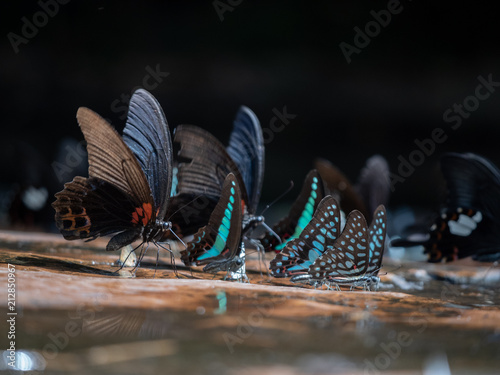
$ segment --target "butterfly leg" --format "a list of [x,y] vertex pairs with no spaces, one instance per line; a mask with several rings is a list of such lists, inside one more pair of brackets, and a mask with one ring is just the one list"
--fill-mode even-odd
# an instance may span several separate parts
[[[266,268],[268,277],[272,277],[271,276],[268,266],[267,268],[265,262],[265,250],[259,240],[251,239],[250,240],[251,244],[255,246],[258,250],[259,258],[259,264],[263,265],[265,269]],[[259,267],[261,278],[263,278],[263,275],[261,267]]]
[[148,249],[149,249],[149,242],[145,247],[143,242],[140,246],[141,248],[139,255],[137,258],[137,262],[133,270],[134,277],[137,270],[140,266],[140,264],[146,254]]
[[[175,257],[173,252],[171,248],[171,244],[168,242],[166,242],[166,246],[163,246],[158,243],[157,245],[163,249],[169,252],[170,257],[172,266],[175,274],[178,279],[179,277],[179,275],[176,266],[175,261]],[[160,254],[157,254],[157,262],[158,260],[158,255]]]

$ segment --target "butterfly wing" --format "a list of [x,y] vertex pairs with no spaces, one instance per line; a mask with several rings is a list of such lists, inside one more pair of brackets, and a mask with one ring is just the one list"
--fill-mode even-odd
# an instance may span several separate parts
[[157,217],[164,219],[167,209],[167,204],[172,188],[172,145],[170,133],[164,113],[159,103],[150,93],[143,89],[139,89],[134,92],[130,101],[126,125],[123,132],[123,139],[127,145],[133,152],[146,175],[148,183],[155,202],[155,207],[158,211]]
[[352,185],[347,177],[337,168],[330,162],[328,160],[319,158],[314,163],[315,168],[319,173],[324,181],[328,189],[331,194],[337,194],[339,197],[339,202],[343,211],[346,212],[350,212],[356,209],[362,212],[365,216],[370,214],[367,210],[365,204]]
[[212,199],[218,200],[221,195],[222,186],[228,174],[233,173],[237,180],[240,187],[243,200],[248,203],[247,193],[244,187],[244,182],[237,166],[218,139],[208,132],[196,126],[188,125],[181,125],[176,128],[174,135],[174,143],[178,143],[180,147],[177,156],[179,164],[177,176],[178,180],[177,189],[180,193],[189,194],[193,196],[206,196]]
[[308,273],[312,276],[313,280],[324,280],[347,279],[354,280],[364,275],[368,272],[369,262],[368,237],[366,220],[360,211],[354,210],[348,215],[344,229],[342,233],[333,246],[322,254],[313,264],[309,269]]
[[277,240],[275,236],[267,232],[261,240],[261,242],[267,252],[273,250],[279,251],[283,249],[289,241],[299,237],[300,234],[312,218],[314,213],[317,208],[319,203],[325,196],[325,191],[322,179],[316,170],[311,170],[306,177],[299,195],[293,204],[287,216],[274,225],[272,229],[281,239],[281,245]]
[[56,212],[56,224],[65,238],[69,240],[78,239],[91,239],[104,235],[120,232],[111,239],[106,250],[115,250],[138,239],[145,225],[150,222],[155,220],[154,201],[145,175],[134,155],[117,132],[103,119],[94,112],[86,108],[80,108],[77,113],[77,118],[87,143],[87,148],[89,160],[89,178],[77,177],[71,182],[66,184],[64,190],[56,194],[56,201],[52,204]]
[[237,114],[234,123],[228,146],[226,150],[229,155],[238,167],[245,185],[249,200],[247,210],[253,215],[256,211],[260,198],[264,174],[264,168],[265,152],[263,135],[260,123],[257,117],[248,107],[241,106]]
[[326,196],[320,202],[315,212],[313,217],[301,233],[299,237],[289,242],[285,247],[270,263],[270,269],[274,277],[287,277],[303,273],[307,273],[309,267],[327,248],[332,246],[340,233],[340,209],[338,204],[334,198],[330,196]]
[[367,273],[376,276],[381,267],[381,265],[385,247],[385,243],[387,228],[387,214],[384,205],[379,205],[373,214],[373,218],[369,228],[368,229],[369,253],[369,263]]
[[[374,213],[379,205],[387,205],[390,194],[390,188],[389,167],[385,158],[380,155],[374,155],[368,159],[365,165],[361,171],[356,185],[355,190],[362,199],[369,214]],[[372,216],[365,216],[368,219]]]
[[87,149],[89,161],[89,176],[101,179],[112,184],[127,194],[137,203],[147,202],[153,204],[153,198],[145,175],[139,163],[134,155],[114,128],[98,115],[94,112],[86,108],[82,107],[77,111],[77,119],[81,129],[87,142]]
[[451,261],[470,256],[477,260],[486,261],[494,261],[500,258],[500,221],[496,218],[500,208],[500,170],[489,160],[476,154],[468,153],[461,154],[455,153],[447,153],[441,157],[441,169],[446,181],[448,192],[445,206],[431,227],[427,237],[419,241],[413,241],[409,239],[393,240],[391,246],[407,246],[424,245],[424,252],[428,254],[430,262]]
[[151,204],[147,203],[141,205],[133,203],[129,196],[115,186],[99,178],[85,178],[77,176],[70,182],[65,184],[64,190],[56,194],[56,201],[52,204],[56,212],[55,218],[57,227],[67,240],[84,239],[94,239],[101,236],[120,232],[111,239],[107,246],[107,250],[116,250],[138,239],[144,226],[152,219],[153,213]]
[[230,173],[225,180],[222,190],[222,194],[215,208],[210,217],[208,224],[197,232],[194,236],[193,240],[187,244],[187,249],[181,252],[181,259],[185,265],[202,265],[217,261],[228,259],[232,259],[236,254],[239,248],[241,242],[242,220],[241,193],[239,188],[237,179],[234,174]]
[[465,208],[481,211],[485,215],[492,217],[497,216],[500,209],[500,172],[496,166],[490,161],[485,158],[475,154],[469,153],[462,154],[452,153],[447,153],[441,159],[441,170],[446,181],[448,191],[448,195],[446,205],[448,209]]

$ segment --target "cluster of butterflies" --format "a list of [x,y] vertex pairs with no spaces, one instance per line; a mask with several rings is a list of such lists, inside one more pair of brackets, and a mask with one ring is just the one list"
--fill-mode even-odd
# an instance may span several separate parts
[[[302,190],[287,216],[271,228],[266,225],[263,216],[257,214],[264,173],[264,141],[259,121],[250,109],[243,107],[238,111],[227,148],[205,129],[189,125],[177,126],[172,140],[163,110],[157,100],[147,91],[139,89],[133,95],[130,101],[126,125],[122,136],[105,120],[88,108],[78,108],[77,119],[86,141],[89,161],[89,178],[76,177],[57,194],[54,203],[56,225],[66,240],[84,239],[91,240],[101,236],[112,235],[105,250],[117,250],[138,241],[142,257],[150,243],[171,251],[162,244],[172,239],[189,239],[180,257],[186,266],[204,266],[203,271],[213,273],[224,271],[228,279],[247,280],[245,269],[245,243],[264,251],[274,251],[278,253],[270,268],[275,277],[293,276],[295,281],[306,281],[314,285],[347,283],[366,286],[372,282],[380,267],[385,241],[386,216],[384,207],[377,209],[372,225],[368,228],[364,218],[377,198],[365,188],[367,198],[363,200],[341,173],[325,160],[319,160],[316,167],[331,180],[329,189],[317,170],[312,170],[306,177]],[[348,217],[342,233],[340,207],[331,193],[354,209]],[[364,180],[374,180],[386,166],[384,159],[372,159],[374,166]],[[258,238],[251,237],[253,230],[262,224],[266,232]]]
[[[141,259],[151,243],[170,251],[173,260],[173,252],[162,244],[176,239],[187,242],[180,258],[186,266],[202,266],[206,273],[226,272],[226,279],[247,280],[245,266],[247,244],[264,252],[274,251],[278,254],[269,266],[274,277],[290,277],[292,282],[303,282],[316,286],[337,287],[344,284],[368,289],[378,284],[378,275],[384,251],[387,226],[387,215],[384,207],[389,197],[389,171],[386,161],[380,155],[370,158],[360,176],[357,186],[352,186],[344,175],[326,160],[317,160],[314,168],[306,177],[301,191],[286,216],[270,229],[262,215],[257,214],[263,181],[265,152],[261,126],[254,113],[246,107],[239,108],[227,148],[207,130],[191,125],[177,125],[172,139],[164,113],[158,101],[147,91],[139,89],[133,95],[130,101],[126,125],[121,137],[107,121],[88,108],[79,108],[77,119],[87,143],[89,166],[89,178],[77,176],[58,193],[54,204],[56,225],[66,239],[93,239],[111,234],[106,250],[119,250],[137,241]],[[393,246],[411,246],[422,243],[431,261],[450,260],[473,254],[483,260],[489,260],[496,256],[493,214],[498,211],[494,205],[499,198],[488,200],[500,185],[500,175],[492,163],[474,154],[449,154],[444,160],[443,172],[449,180],[449,204],[424,241],[401,240]],[[257,238],[252,234],[257,226],[265,227],[265,233]],[[350,212],[343,226],[343,211]],[[484,187],[490,181],[496,182],[492,187]],[[365,217],[372,222],[368,228]],[[478,242],[482,251],[476,251]]]

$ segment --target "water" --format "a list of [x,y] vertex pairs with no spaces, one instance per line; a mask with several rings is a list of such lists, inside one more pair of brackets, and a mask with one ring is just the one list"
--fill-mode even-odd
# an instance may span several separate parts
[[[377,292],[349,291],[338,292],[295,287],[282,280],[274,280],[258,272],[257,254],[250,254],[247,269],[251,284],[222,281],[223,273],[215,278],[179,267],[181,279],[175,278],[166,255],[155,265],[156,253],[151,252],[139,270],[123,269],[120,277],[113,263],[119,256],[101,251],[104,241],[86,243],[61,241],[58,237],[5,233],[1,233],[0,268],[2,280],[6,280],[7,263],[16,264],[16,365],[32,374],[155,374],[159,373],[208,374],[259,374],[271,372],[281,374],[375,374],[384,372],[418,374],[438,373],[443,374],[498,373],[500,362],[500,299],[498,295],[497,268],[466,266],[449,266],[408,263],[401,266],[388,260],[384,261],[381,289]],[[4,287],[0,293],[3,302],[7,299]],[[4,352],[4,369],[9,361]]]

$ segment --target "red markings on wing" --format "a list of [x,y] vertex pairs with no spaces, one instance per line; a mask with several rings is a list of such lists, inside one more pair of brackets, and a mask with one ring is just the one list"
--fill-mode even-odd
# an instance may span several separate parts
[[146,226],[149,221],[151,221],[152,217],[153,209],[151,203],[144,203],[143,202],[142,207],[137,207],[133,213],[132,214],[132,223],[140,225]]

